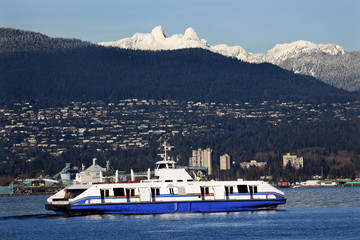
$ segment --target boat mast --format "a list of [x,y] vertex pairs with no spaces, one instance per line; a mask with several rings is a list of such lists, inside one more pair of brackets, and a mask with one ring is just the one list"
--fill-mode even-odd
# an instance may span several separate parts
[[163,159],[165,161],[170,161],[170,159],[167,155],[167,151],[171,151],[172,148],[174,148],[174,146],[169,146],[171,145],[166,142],[168,141],[164,141],[164,143],[162,144],[164,151],[165,152],[157,155],[160,155]]

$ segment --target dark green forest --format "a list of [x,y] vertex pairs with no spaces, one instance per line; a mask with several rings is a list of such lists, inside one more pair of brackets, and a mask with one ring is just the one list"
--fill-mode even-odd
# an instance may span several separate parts
[[317,103],[347,101],[355,99],[354,94],[332,87],[309,76],[298,75],[270,64],[251,64],[200,49],[188,49],[184,50],[151,52],[147,51],[136,51],[90,46],[62,50],[4,53],[0,54],[0,104],[27,101],[35,103],[39,106],[51,106],[65,104],[71,101],[92,101],[101,100],[115,101],[128,98],[189,100],[226,103],[247,102],[257,103],[266,100],[293,101],[303,101]]

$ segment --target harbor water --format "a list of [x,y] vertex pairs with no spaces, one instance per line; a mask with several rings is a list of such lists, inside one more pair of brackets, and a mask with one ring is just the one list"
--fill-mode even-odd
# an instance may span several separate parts
[[287,204],[280,206],[275,210],[250,211],[231,213],[190,213],[147,215],[96,215],[69,217],[56,215],[44,209],[44,205],[48,196],[12,196],[0,197],[0,239],[88,239],[217,239],[359,239],[360,233],[360,187],[330,187],[326,188],[283,189],[288,200]]

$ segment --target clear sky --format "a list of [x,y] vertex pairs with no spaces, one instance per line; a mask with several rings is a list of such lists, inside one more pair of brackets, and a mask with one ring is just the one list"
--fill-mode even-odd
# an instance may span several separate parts
[[298,40],[305,40],[317,43],[332,43],[340,45],[347,51],[360,51],[360,0],[216,0],[74,0],[0,0],[0,26],[39,32],[54,37],[76,38],[96,43],[103,41],[113,41],[132,36],[136,32],[149,33],[155,26],[162,25],[169,36],[179,33],[183,34],[188,27],[193,27],[200,37],[206,39],[210,45],[224,43],[230,45],[238,45],[243,47],[249,52],[264,53],[278,43],[286,43]]

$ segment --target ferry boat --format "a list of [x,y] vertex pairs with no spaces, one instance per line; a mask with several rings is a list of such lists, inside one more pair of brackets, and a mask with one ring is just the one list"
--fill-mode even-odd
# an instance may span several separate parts
[[185,169],[175,167],[176,162],[168,157],[167,151],[171,150],[172,147],[165,142],[163,145],[165,151],[161,155],[163,159],[155,163],[155,178],[150,179],[150,171],[148,171],[147,180],[122,182],[118,182],[118,176],[116,176],[113,182],[88,182],[74,181],[74,183],[48,198],[45,207],[48,210],[52,210],[59,214],[65,214],[69,215],[80,214],[155,214],[170,213],[193,212],[230,212],[246,210],[267,209],[275,209],[277,205],[286,203],[286,199],[283,192],[262,181],[245,181],[241,180],[233,181],[194,181]]

